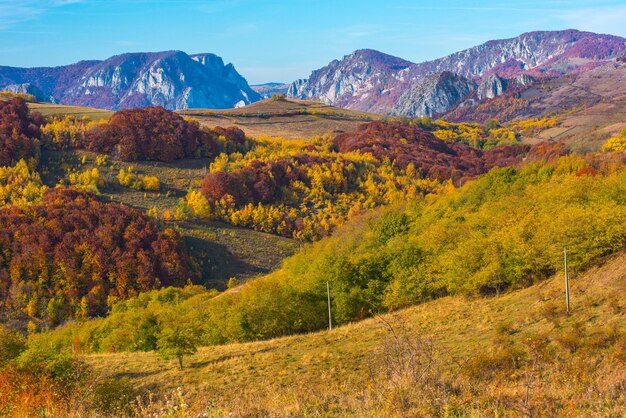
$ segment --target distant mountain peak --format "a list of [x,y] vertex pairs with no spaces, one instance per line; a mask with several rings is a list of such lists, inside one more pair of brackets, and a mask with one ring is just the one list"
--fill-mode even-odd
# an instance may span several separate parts
[[[362,101],[366,101],[370,98],[376,101],[378,97],[385,94],[384,86],[393,82],[399,72],[410,67],[412,62],[371,49],[360,49],[345,56],[340,60],[335,60],[319,70],[315,70],[307,80],[298,80],[291,85],[288,91],[290,97],[308,100],[316,99],[326,103],[351,108],[353,104]],[[375,111],[380,110],[372,105],[369,110]]]
[[0,67],[0,87],[28,83],[40,90],[42,95],[60,103],[113,109],[159,105],[169,109],[181,109],[197,107],[212,108],[230,108],[247,104],[260,100],[260,96],[250,87],[245,79],[237,72],[232,64],[225,65],[221,57],[211,53],[189,55],[182,51],[172,50],[171,51],[126,53],[117,55],[102,61],[83,61],[69,66],[59,67],[27,69]]

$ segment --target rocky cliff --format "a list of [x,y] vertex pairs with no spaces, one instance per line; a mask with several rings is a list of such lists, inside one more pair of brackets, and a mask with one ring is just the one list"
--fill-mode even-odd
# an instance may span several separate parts
[[411,66],[411,62],[373,50],[365,49],[356,51],[340,60],[334,60],[325,67],[313,72],[307,80],[299,80],[293,83],[288,92],[288,96],[294,98],[319,100],[324,103],[342,107],[358,109],[365,108],[374,112],[388,110],[393,104],[392,100],[386,99],[399,95],[392,92],[393,86],[398,85],[397,73]]
[[448,71],[430,74],[422,78],[401,96],[391,111],[392,115],[413,117],[420,116],[432,116],[449,110],[476,89],[476,84],[471,80]]

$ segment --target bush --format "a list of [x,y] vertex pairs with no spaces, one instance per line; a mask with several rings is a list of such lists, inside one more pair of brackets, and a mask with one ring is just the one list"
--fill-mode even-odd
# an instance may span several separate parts
[[160,190],[160,183],[159,179],[155,176],[143,176],[142,181],[143,185],[142,186],[143,190],[152,191],[156,191]]
[[10,329],[4,325],[0,324],[0,367],[1,367],[8,362],[18,357],[26,348],[26,338],[19,332]]
[[607,140],[603,145],[602,150],[606,152],[621,152],[626,151],[626,136],[623,131],[619,137],[613,137]]
[[118,183],[123,186],[138,190],[155,191],[160,190],[160,182],[157,176],[146,176],[139,174],[134,173],[134,168],[130,165],[127,170],[121,169],[117,177]]
[[79,189],[95,194],[100,194],[100,188],[105,185],[105,181],[101,177],[98,168],[92,168],[79,173],[70,173],[68,177],[70,184],[74,186]]
[[111,416],[129,416],[132,412],[131,404],[136,395],[134,386],[128,378],[120,379],[107,379],[96,383],[91,391],[90,396],[93,407],[99,412]]

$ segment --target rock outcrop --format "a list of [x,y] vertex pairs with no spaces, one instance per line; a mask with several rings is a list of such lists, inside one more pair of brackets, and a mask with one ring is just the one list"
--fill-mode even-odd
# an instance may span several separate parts
[[477,91],[477,96],[479,100],[485,99],[489,99],[494,98],[501,95],[505,92],[507,85],[507,81],[496,74],[492,72],[492,74],[484,78],[478,86]]
[[472,81],[462,76],[447,71],[443,72],[430,74],[421,79],[410,89],[401,96],[392,110],[391,115],[414,117],[432,116],[449,110],[476,89],[476,84]]

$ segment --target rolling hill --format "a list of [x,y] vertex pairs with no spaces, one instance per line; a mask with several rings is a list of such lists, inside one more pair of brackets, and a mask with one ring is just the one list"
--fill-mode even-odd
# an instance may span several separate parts
[[192,117],[207,127],[224,126],[236,126],[242,129],[248,135],[254,137],[264,136],[281,137],[289,139],[301,139],[328,134],[352,131],[359,125],[374,120],[382,119],[382,115],[345,109],[317,102],[292,99],[266,99],[241,108],[228,110],[189,109],[180,111],[181,115]]
[[[479,411],[484,413],[522,414],[528,411],[541,415],[619,415],[626,409],[626,400],[619,389],[624,384],[626,285],[626,255],[620,254],[610,259],[603,265],[576,276],[572,285],[572,316],[564,313],[562,273],[539,285],[491,299],[469,300],[462,297],[448,297],[378,318],[371,319],[329,331],[259,342],[203,348],[189,359],[189,367],[182,372],[152,353],[129,353],[89,355],[86,359],[102,377],[125,380],[138,391],[153,393],[152,411],[164,406],[166,396],[177,405],[186,403],[188,412],[199,413],[206,411],[218,416],[297,416],[315,412],[334,416],[439,415],[451,410],[461,415]],[[414,361],[419,373],[413,377],[406,361]],[[178,399],[176,388],[181,388],[182,397]],[[435,390],[439,398],[429,398]]]

